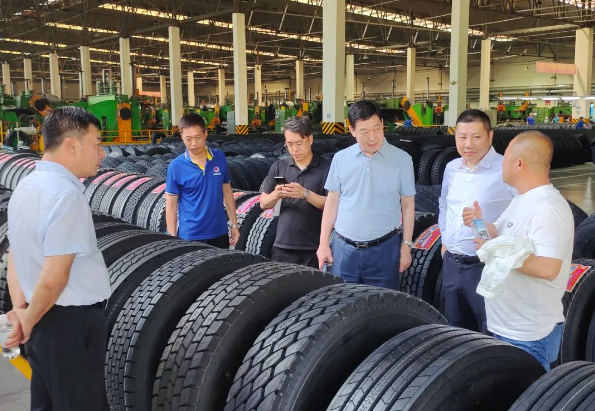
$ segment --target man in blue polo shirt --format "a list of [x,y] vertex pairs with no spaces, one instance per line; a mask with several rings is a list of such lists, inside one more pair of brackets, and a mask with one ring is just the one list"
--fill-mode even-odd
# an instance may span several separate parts
[[[187,150],[171,162],[168,169],[166,185],[166,220],[168,233],[190,241],[200,241],[221,248],[226,248],[237,243],[240,234],[237,222],[235,201],[230,183],[230,175],[228,171],[225,155],[219,150],[211,149],[206,146],[207,132],[205,121],[200,115],[194,113],[183,116],[178,126]],[[231,239],[228,235],[226,212],[231,223]]]
[[[415,185],[412,159],[407,153],[389,144],[384,137],[381,110],[375,102],[363,100],[352,105],[349,111],[350,131],[358,143],[339,152],[334,156],[325,186],[328,193],[323,213],[320,243],[317,255],[321,269],[325,263],[332,263],[332,273],[349,282],[361,283],[397,289],[398,275],[410,266],[413,229],[415,217]],[[403,242],[396,232],[402,221]],[[334,232],[329,245],[333,226]]]

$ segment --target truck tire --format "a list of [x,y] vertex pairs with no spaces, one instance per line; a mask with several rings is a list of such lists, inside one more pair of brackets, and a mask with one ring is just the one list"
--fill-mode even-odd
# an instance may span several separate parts
[[98,240],[98,247],[104,258],[106,266],[109,268],[111,264],[126,253],[146,244],[166,239],[170,239],[172,237],[166,235],[149,231],[147,230],[138,229],[134,230],[128,230],[116,232],[103,237]]
[[179,323],[164,352],[158,369],[154,392],[153,410],[186,408],[205,410],[223,409],[229,389],[244,357],[260,333],[274,317],[297,299],[314,290],[325,286],[342,282],[338,277],[300,266],[281,263],[262,263],[238,270],[216,283],[193,304]]
[[273,320],[260,335],[244,359],[231,388],[225,410],[249,411],[254,410],[313,411],[326,410],[334,395],[357,366],[372,352],[389,339],[402,332],[420,325],[435,323],[446,324],[446,320],[430,305],[406,294],[383,288],[354,284],[336,284],[310,293],[294,302]]

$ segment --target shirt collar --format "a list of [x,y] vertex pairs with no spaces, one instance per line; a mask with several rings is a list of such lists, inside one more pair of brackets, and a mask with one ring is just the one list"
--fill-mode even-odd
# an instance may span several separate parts
[[[481,167],[485,169],[491,169],[492,165],[497,154],[493,146],[492,145],[486,154],[478,164],[478,167]],[[459,168],[463,169],[464,168],[465,168],[464,160],[461,156],[459,163]]]
[[[389,154],[390,147],[388,146],[390,145],[387,141],[385,137],[382,144],[380,148],[377,152],[378,153],[385,157]],[[361,149],[360,145],[357,142],[354,144],[349,148],[354,156],[361,154],[361,155],[365,155]]]
[[[207,153],[207,159],[208,161],[212,161],[213,157],[213,154],[210,148],[208,147],[206,147]],[[193,163],[193,162],[188,152],[188,150],[186,150],[184,154],[186,160]]]
[[[321,156],[315,151],[313,151],[313,156],[309,164],[308,164],[306,168],[311,168],[316,167],[320,164],[320,160]],[[287,158],[289,166],[292,166],[297,167],[296,163],[292,156],[291,155]]]
[[81,182],[72,172],[62,165],[56,162],[40,160],[36,164],[36,170],[54,172],[58,173],[62,175],[74,183],[80,190],[84,192],[85,188]]

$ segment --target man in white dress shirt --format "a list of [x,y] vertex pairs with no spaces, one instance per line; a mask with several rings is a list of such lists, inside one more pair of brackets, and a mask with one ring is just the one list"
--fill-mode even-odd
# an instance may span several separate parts
[[104,366],[107,335],[106,319],[103,308],[111,293],[108,272],[102,255],[98,249],[90,207],[83,194],[84,187],[78,179],[95,175],[104,156],[101,146],[100,123],[94,115],[78,107],[62,107],[53,111],[44,121],[42,129],[46,152],[34,172],[21,181],[11,197],[8,208],[8,221],[10,248],[8,263],[8,284],[14,308],[10,314],[15,330],[9,343],[12,347],[27,341],[28,360],[32,368],[31,389],[31,409],[63,411],[100,410],[107,405],[104,386]]
[[466,110],[457,118],[455,137],[457,150],[461,156],[448,164],[445,170],[439,202],[439,224],[442,235],[443,271],[443,289],[445,297],[445,314],[450,323],[455,326],[485,333],[487,332],[485,304],[483,297],[477,294],[476,290],[484,266],[476,255],[473,230],[464,225],[462,214],[465,207],[472,207],[475,199],[482,205],[484,221],[494,223],[510,203],[517,192],[502,181],[502,166],[503,156],[497,153],[492,146],[493,133],[489,117],[481,110]]

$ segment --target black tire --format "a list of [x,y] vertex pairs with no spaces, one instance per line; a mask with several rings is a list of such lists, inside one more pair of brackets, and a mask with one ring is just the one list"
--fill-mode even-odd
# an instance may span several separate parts
[[139,229],[131,230],[121,231],[110,234],[98,239],[98,247],[104,257],[105,263],[108,268],[119,258],[125,254],[143,245],[170,238],[172,238],[164,234],[156,233],[147,230]]
[[276,410],[290,411],[305,410],[312,411],[325,410],[334,395],[352,372],[369,354],[390,338],[402,332],[420,325],[435,323],[446,324],[446,320],[432,307],[418,299],[402,293],[382,288],[355,284],[337,284],[310,293],[296,301],[273,320],[260,335],[246,356],[230,391],[225,411]]
[[[109,401],[113,408],[134,408],[142,410],[151,410],[151,394],[159,360],[171,334],[176,329],[176,325],[190,305],[213,284],[226,275],[248,265],[262,262],[263,258],[244,253],[232,252],[216,249],[209,249],[189,253],[172,260],[146,277],[123,306],[109,342],[106,364],[106,383]],[[136,319],[139,315],[144,319],[140,322]]]
[[441,191],[441,186],[430,186],[416,185],[415,206],[415,211],[420,212],[427,212],[432,213],[439,214],[439,199]]
[[432,167],[435,160],[440,154],[443,150],[441,149],[428,149],[422,153],[418,169],[418,176],[420,185],[432,185]]
[[165,133],[161,132],[154,132],[151,137],[151,142],[152,144],[156,144],[163,143],[163,140],[167,137]]
[[236,211],[238,223],[240,226],[240,238],[235,247],[236,250],[245,251],[246,249],[248,237],[252,227],[263,211],[259,204],[260,195],[252,197],[244,202],[238,207]]
[[415,211],[415,219],[412,239],[416,239],[423,232],[432,226],[438,223],[438,213],[423,212],[419,212]]
[[508,411],[585,411],[592,410],[595,405],[595,364],[579,361],[562,364],[544,375],[532,384],[517,400]]
[[162,356],[155,383],[153,409],[177,409],[181,407],[202,410],[212,410],[223,409],[232,380],[248,351],[260,333],[273,318],[295,300],[316,289],[342,282],[338,277],[300,266],[278,263],[263,263],[236,271],[215,284],[191,306],[173,334]]
[[568,200],[567,201],[571,209],[573,215],[574,223],[575,230],[582,222],[588,218],[588,216],[586,212],[585,212],[578,206],[572,202]]
[[94,224],[96,236],[97,238],[101,238],[101,237],[115,232],[127,230],[134,230],[140,228],[131,224],[115,222],[100,222]]
[[166,198],[162,196],[158,201],[153,208],[150,218],[148,228],[153,231],[158,232],[166,232],[167,230],[165,211]]
[[260,214],[252,226],[248,235],[246,245],[246,251],[254,254],[258,254],[267,257],[271,257],[272,248],[276,238],[276,233],[278,221],[278,218],[273,216],[272,210],[268,210]]
[[112,176],[118,174],[122,174],[115,170],[111,170],[107,171],[103,170],[100,170],[100,173],[89,181],[84,193],[86,200],[91,205],[96,192],[102,187],[103,182]]
[[575,234],[573,252],[573,259],[584,258],[595,258],[595,214],[592,214],[579,225],[575,230]]
[[432,166],[431,175],[431,185],[441,185],[443,178],[445,169],[448,163],[460,157],[458,153],[456,148],[452,147],[443,150],[436,158]]
[[164,198],[165,190],[165,182],[147,193],[146,194],[143,200],[138,203],[137,209],[135,213],[135,217],[132,222],[137,225],[141,227],[149,229],[153,209],[160,199]]
[[12,190],[14,190],[21,178],[24,173],[29,174],[31,166],[35,166],[37,160],[27,159],[23,159],[25,160],[20,160],[16,162],[8,176],[6,183],[6,187]]
[[0,184],[5,187],[11,189],[10,183],[16,171],[20,169],[20,166],[31,159],[28,157],[23,157],[17,159],[4,167],[0,180]]
[[131,174],[125,173],[116,173],[101,183],[101,184],[96,190],[90,203],[91,210],[94,212],[103,212],[100,208],[103,198],[109,189],[118,181],[130,175]]
[[425,325],[406,331],[384,344],[373,353],[355,370],[337,393],[327,411],[342,411],[360,409],[373,409],[377,411],[399,411],[412,410],[435,411],[507,410],[522,393],[545,372],[543,367],[533,356],[513,346],[482,334],[454,327],[441,325]]
[[570,303],[574,297],[579,286],[586,277],[592,274],[595,270],[595,260],[589,259],[577,259],[572,261],[569,279],[565,293],[562,298],[562,302],[564,310],[564,316],[566,317]]
[[36,164],[39,160],[35,159],[28,162],[26,166],[22,167],[20,171],[19,171],[15,174],[11,183],[11,190],[17,189],[16,188],[20,182],[22,180],[28,175],[35,170]]
[[118,194],[129,184],[140,177],[137,175],[128,175],[119,179],[108,187],[101,200],[99,207],[99,212],[108,214],[112,214],[112,209]]
[[137,205],[152,188],[163,183],[162,179],[156,180],[152,177],[144,176],[129,184],[120,193],[117,197],[112,210],[113,215],[124,220],[125,221],[132,222]]
[[0,158],[0,185],[5,186],[6,177],[5,174],[11,169],[11,165],[16,161],[21,159],[30,158],[35,158],[39,159],[38,155],[30,153],[24,153],[20,154],[9,154]]
[[[399,291],[409,294],[422,299],[432,305],[435,299],[436,287],[443,263],[441,252],[441,237],[438,233],[438,237],[433,245],[420,245],[421,248],[412,248],[412,263],[409,268],[399,275]],[[425,230],[416,240],[415,244],[422,242],[428,237],[436,236],[437,224]]]

